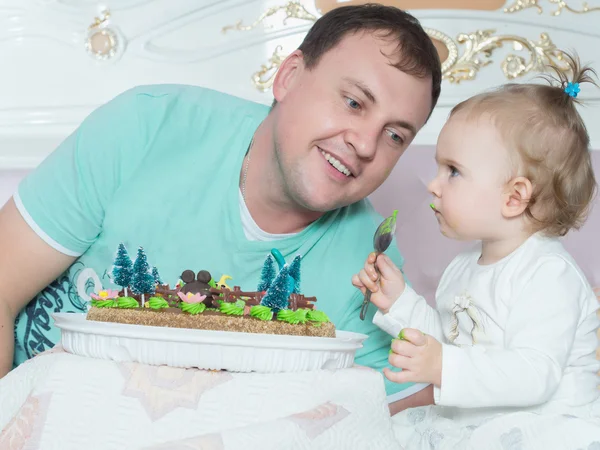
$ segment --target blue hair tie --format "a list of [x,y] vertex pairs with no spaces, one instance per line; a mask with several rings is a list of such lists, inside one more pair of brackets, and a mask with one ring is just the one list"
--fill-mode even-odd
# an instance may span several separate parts
[[580,91],[579,83],[577,83],[569,82],[565,88],[564,87],[564,92],[568,94],[569,96],[574,98],[577,97],[577,96]]

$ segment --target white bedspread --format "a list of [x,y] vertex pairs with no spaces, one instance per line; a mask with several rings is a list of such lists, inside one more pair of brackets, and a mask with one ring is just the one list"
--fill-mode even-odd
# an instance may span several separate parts
[[205,450],[272,449],[400,449],[392,429],[381,374],[369,369],[357,367],[345,370],[274,374],[216,372],[90,359],[66,353],[59,345],[18,367],[0,381],[0,449],[79,449],[201,449]]
[[[398,443],[410,450],[600,450],[600,403],[589,405],[585,419],[570,414],[548,413],[543,414],[522,410],[506,414],[492,415],[486,416],[484,414],[472,415],[466,410],[460,418],[449,408],[428,406],[407,410],[394,416],[392,420]],[[473,421],[473,416],[479,419]]]
[[18,367],[0,381],[0,450],[29,449],[91,450],[96,449],[234,450],[251,449],[272,450],[318,449],[403,450],[421,449],[578,450],[600,450],[600,421],[580,419],[566,415],[538,415],[524,411],[489,419],[481,423],[467,425],[445,419],[436,408],[425,407],[408,410],[390,419],[381,374],[370,369],[359,367],[345,370],[274,374],[242,374],[156,366],[91,359],[68,354],[59,345]]

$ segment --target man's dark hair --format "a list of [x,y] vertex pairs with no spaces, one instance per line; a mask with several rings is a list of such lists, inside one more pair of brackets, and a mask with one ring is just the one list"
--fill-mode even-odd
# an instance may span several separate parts
[[441,65],[438,53],[433,43],[416,18],[410,14],[398,8],[374,4],[359,5],[338,7],[328,12],[319,18],[309,30],[299,48],[302,52],[305,66],[310,69],[316,66],[323,55],[337,45],[346,35],[364,31],[375,33],[380,37],[397,41],[396,61],[393,65],[403,72],[416,77],[423,78],[430,76],[432,80],[432,103],[430,116],[438,100],[441,89]]

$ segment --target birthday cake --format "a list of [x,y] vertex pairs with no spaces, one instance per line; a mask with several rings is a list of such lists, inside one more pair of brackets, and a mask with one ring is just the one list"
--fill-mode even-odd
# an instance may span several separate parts
[[191,270],[184,270],[174,288],[162,282],[158,269],[149,265],[143,248],[139,247],[136,259],[132,262],[124,245],[120,243],[111,273],[113,282],[122,290],[105,289],[91,295],[92,300],[86,320],[152,326],[266,334],[327,337],[335,337],[335,327],[329,320],[325,313],[315,308],[316,297],[306,297],[300,293],[301,256],[297,255],[289,265],[276,248],[266,257],[256,291],[244,291],[238,286],[230,287],[227,283],[231,276],[223,274],[217,282],[209,271],[201,270],[196,273]]

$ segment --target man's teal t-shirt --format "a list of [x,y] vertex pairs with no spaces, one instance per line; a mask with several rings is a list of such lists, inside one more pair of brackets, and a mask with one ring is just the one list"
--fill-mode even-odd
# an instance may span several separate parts
[[[55,312],[85,312],[91,294],[103,288],[120,289],[110,279],[111,270],[119,243],[123,243],[134,260],[139,247],[143,247],[151,266],[157,266],[163,282],[174,286],[184,270],[208,270],[217,281],[224,274],[234,277],[227,282],[252,291],[257,286],[264,259],[275,245],[289,263],[296,254],[303,255],[301,285],[304,294],[317,297],[317,308],[325,312],[338,329],[366,333],[369,337],[357,354],[356,363],[380,370],[387,366],[391,337],[372,324],[374,305],[364,322],[358,317],[363,295],[351,285],[351,276],[361,268],[372,247],[372,236],[382,218],[366,200],[327,214],[298,234],[276,241],[249,241],[244,234],[239,211],[239,178],[243,158],[256,129],[269,112],[269,107],[203,88],[177,85],[141,86],[126,92],[95,111],[31,174],[19,186],[15,201],[22,215],[39,236],[61,252],[79,257],[67,271],[34,298],[18,316],[15,331],[15,365],[56,344],[61,336],[50,315]],[[401,268],[402,259],[394,241],[387,253]],[[388,396],[411,386],[394,384],[385,379]]]

